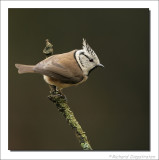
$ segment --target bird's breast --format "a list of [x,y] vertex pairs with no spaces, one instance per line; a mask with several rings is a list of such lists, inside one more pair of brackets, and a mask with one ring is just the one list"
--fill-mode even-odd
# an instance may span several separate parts
[[44,75],[44,78],[45,82],[49,84],[50,85],[54,85],[60,89],[67,88],[73,86],[78,85],[86,81],[88,78],[86,75],[83,79],[84,80],[82,80],[79,82],[75,84],[63,83],[62,84],[59,80],[55,80],[54,78]]

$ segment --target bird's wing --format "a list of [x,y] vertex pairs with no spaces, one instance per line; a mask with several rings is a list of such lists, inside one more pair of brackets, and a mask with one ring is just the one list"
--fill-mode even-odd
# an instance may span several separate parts
[[34,71],[37,73],[51,77],[52,79],[60,81],[62,83],[75,84],[83,80],[83,77],[84,79],[83,73],[75,59],[74,55],[76,51],[77,50],[72,51],[67,53],[59,54],[51,56],[37,64],[34,68]]

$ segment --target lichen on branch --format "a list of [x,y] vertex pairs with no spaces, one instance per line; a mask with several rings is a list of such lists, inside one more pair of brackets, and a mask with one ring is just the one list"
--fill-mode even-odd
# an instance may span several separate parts
[[49,93],[51,94],[47,97],[54,103],[55,103],[57,108],[65,118],[68,123],[75,132],[77,138],[80,144],[84,151],[85,150],[92,150],[92,148],[89,143],[85,132],[84,132],[82,128],[76,119],[73,112],[71,111],[69,106],[65,97],[61,96],[57,91],[56,95],[55,93]]

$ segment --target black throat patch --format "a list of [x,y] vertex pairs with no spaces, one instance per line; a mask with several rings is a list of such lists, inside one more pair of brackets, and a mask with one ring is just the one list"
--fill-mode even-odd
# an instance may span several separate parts
[[96,68],[98,67],[96,66],[90,70],[89,71],[87,76],[89,76],[90,73]]

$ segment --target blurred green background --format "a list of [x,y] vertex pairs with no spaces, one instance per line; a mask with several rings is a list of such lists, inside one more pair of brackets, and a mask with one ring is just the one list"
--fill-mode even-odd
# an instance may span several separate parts
[[74,134],[74,132],[59,112],[56,107],[47,97],[49,93],[49,87],[44,81],[42,76],[37,74],[27,74],[19,75],[15,67],[15,63],[28,64],[35,64],[45,58],[42,51],[45,46],[45,39],[49,38],[54,47],[54,54],[62,53],[82,48],[82,38],[86,38],[87,41],[97,54],[101,62],[106,68],[98,68],[91,73],[88,80],[79,86],[62,90],[67,97],[69,104],[77,119],[85,131],[94,150],[150,150],[150,115],[149,82],[149,65],[150,55],[149,51],[150,47],[149,32],[149,9],[9,9],[9,104],[9,141],[8,150],[82,150]]

